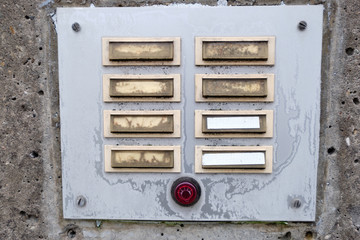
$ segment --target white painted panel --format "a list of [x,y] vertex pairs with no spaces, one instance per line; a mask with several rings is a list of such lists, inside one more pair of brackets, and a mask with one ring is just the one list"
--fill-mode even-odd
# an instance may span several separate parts
[[207,128],[210,129],[256,129],[260,128],[260,120],[259,116],[254,116],[250,117],[248,116],[245,116],[241,117],[208,117],[207,120]]
[[265,168],[265,152],[230,152],[228,153],[207,153],[203,154],[202,161],[202,165],[204,168],[209,167],[228,168],[226,167],[243,168]]

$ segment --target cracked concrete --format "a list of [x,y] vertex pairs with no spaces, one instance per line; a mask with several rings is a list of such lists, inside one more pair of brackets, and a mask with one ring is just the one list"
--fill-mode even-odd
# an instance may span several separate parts
[[[0,91],[0,239],[200,239],[360,239],[360,173],[359,134],[360,124],[358,117],[360,110],[359,100],[360,86],[360,25],[360,2],[356,0],[343,1],[337,0],[218,0],[164,0],[121,0],[37,0],[31,1],[19,0],[14,2],[0,3],[0,77],[2,85]],[[76,221],[64,220],[62,216],[61,175],[57,58],[57,39],[55,26],[51,17],[55,12],[57,7],[88,7],[92,4],[97,7],[125,7],[163,4],[168,5],[174,3],[214,5],[257,5],[324,4],[322,79],[320,151],[317,202],[317,218],[315,223],[171,223],[100,221]]]

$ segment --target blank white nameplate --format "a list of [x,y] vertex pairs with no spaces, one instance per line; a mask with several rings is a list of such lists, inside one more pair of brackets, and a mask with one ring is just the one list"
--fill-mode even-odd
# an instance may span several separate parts
[[195,146],[195,173],[235,173],[244,174],[248,173],[255,174],[267,174],[272,173],[273,151],[273,146]]
[[253,110],[239,111],[199,110],[195,110],[195,137],[198,138],[269,138],[273,137],[273,110]]
[[210,129],[217,129],[215,130],[224,129],[256,129],[260,128],[260,118],[257,116],[246,116],[242,117],[208,117],[207,120],[207,128]]
[[237,152],[217,153],[211,152],[213,153],[203,153],[202,160],[202,167],[205,168],[252,168],[261,169],[265,168],[265,152]]

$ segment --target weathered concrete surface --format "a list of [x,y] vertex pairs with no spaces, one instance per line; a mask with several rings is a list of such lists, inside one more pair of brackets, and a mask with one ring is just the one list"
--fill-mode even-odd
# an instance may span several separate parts
[[[167,1],[130,0],[126,1],[108,0],[101,1],[77,0],[39,0],[33,1],[19,0],[17,1],[1,1],[0,6],[0,78],[1,82],[0,97],[0,239],[247,239],[360,239],[360,173],[359,134],[360,124],[357,118],[360,110],[360,56],[359,52],[360,24],[360,2],[356,0],[341,1],[337,0],[298,0],[294,1],[266,0],[201,0]],[[57,7],[89,6],[91,2],[98,7],[116,7],[179,3],[198,3],[208,5],[236,5],[325,4],[322,76],[322,110],[318,190],[317,219],[315,223],[175,223],[170,225],[165,223],[129,223],[113,221],[70,221],[62,219],[61,180],[61,167],[59,133],[57,54],[56,31],[51,18]]]

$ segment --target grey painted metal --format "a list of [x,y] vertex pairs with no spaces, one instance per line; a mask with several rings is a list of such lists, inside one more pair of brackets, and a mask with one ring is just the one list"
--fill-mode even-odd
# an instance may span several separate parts
[[[272,221],[313,221],[315,217],[316,189],[316,180],[318,156],[320,105],[320,77],[322,30],[322,6],[235,7],[173,6],[169,7],[117,8],[58,8],[57,24],[59,56],[62,167],[63,177],[63,209],[65,218],[84,219],[101,219],[227,221],[251,220]],[[276,36],[276,57],[274,66],[230,66],[194,67],[194,36]],[[101,37],[181,37],[181,67],[103,67],[101,63]],[[255,109],[274,109],[274,137],[270,139],[194,139],[194,109],[250,110]],[[195,103],[194,90],[194,73],[205,74],[252,74],[275,73],[275,101],[271,103]],[[254,145],[274,145],[274,165],[272,174],[194,174],[194,145]],[[177,74],[182,74],[182,97],[180,103],[104,103],[102,99],[102,74]],[[178,139],[108,139],[103,137],[103,112],[105,110],[182,110],[182,137]],[[182,145],[182,174],[158,173],[104,173],[104,145]],[[196,205],[186,208],[179,206],[171,199],[170,186],[178,177],[189,176],[198,180],[202,188],[201,198]],[[78,196],[83,196],[87,204],[80,208],[77,203]],[[298,28],[298,22],[307,21],[307,28],[301,32]],[[81,25],[81,31],[73,32],[72,25],[75,21]],[[302,202],[299,208],[291,207],[295,198]]]

